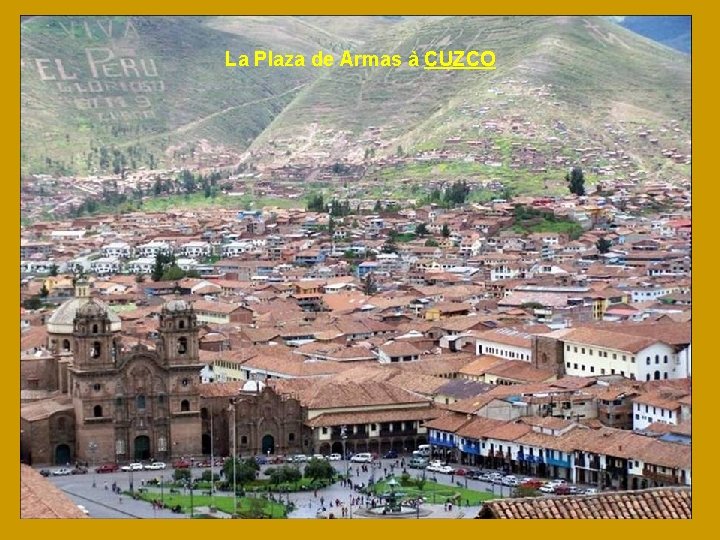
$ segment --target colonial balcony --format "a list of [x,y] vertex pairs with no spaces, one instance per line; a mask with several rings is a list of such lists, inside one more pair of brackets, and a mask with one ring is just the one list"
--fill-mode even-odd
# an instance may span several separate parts
[[658,472],[653,468],[646,465],[643,469],[642,475],[646,478],[654,481],[659,483],[668,484],[680,484],[682,483],[681,479],[676,472],[674,473],[662,473]]

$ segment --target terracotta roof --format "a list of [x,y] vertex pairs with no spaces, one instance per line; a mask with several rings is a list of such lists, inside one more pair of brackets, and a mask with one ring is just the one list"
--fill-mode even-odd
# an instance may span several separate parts
[[21,482],[20,502],[21,518],[86,518],[85,514],[63,492],[33,469],[27,465],[21,464],[20,478]]
[[209,398],[216,397],[227,397],[236,396],[242,389],[246,381],[231,381],[233,382],[215,383],[208,383],[200,385],[200,396]]
[[636,353],[662,340],[624,334],[618,331],[612,331],[604,330],[594,327],[587,327],[585,328],[578,328],[568,333],[562,338],[564,342],[585,345],[590,345],[608,348],[614,350]]
[[66,395],[62,395],[55,398],[48,399],[25,404],[21,405],[21,418],[27,421],[34,421],[47,418],[58,412],[74,412],[72,398]]
[[431,429],[435,429],[447,432],[454,432],[459,429],[465,424],[469,423],[470,421],[466,415],[453,413],[451,412],[438,417],[431,421],[426,423],[426,428]]
[[691,506],[691,488],[657,488],[635,491],[601,493],[593,495],[554,497],[536,497],[516,499],[498,499],[484,503],[479,513],[479,517],[494,519],[688,519],[692,517]]

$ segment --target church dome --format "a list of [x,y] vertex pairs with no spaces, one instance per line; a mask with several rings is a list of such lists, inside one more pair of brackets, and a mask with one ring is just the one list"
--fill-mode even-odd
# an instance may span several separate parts
[[103,306],[93,299],[91,297],[87,302],[78,309],[76,313],[78,316],[94,318],[104,318],[108,314],[108,310]]
[[110,331],[120,331],[121,327],[121,323],[120,318],[105,305],[102,301],[85,297],[77,297],[64,302],[52,315],[48,320],[47,327],[48,333],[53,334],[73,334],[74,327],[73,326],[74,321],[79,312],[84,316],[102,316],[106,313],[111,324]]

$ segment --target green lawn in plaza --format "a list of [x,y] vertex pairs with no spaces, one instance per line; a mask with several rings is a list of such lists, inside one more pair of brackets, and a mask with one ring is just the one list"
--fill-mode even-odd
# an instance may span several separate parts
[[[238,512],[247,516],[254,512],[260,512],[269,518],[285,518],[286,514],[284,505],[267,500],[261,497],[237,497],[237,504]],[[234,501],[232,495],[220,495],[216,493],[212,498],[207,495],[193,494],[192,501],[193,508],[214,506],[220,511],[231,514],[234,512]],[[189,494],[170,494],[165,492],[162,497],[166,508],[180,505],[183,513],[190,514],[191,498]],[[146,491],[137,495],[142,499],[148,502],[161,499],[160,491]]]
[[[447,485],[427,480],[422,484],[422,489],[420,489],[416,479],[412,478],[404,484],[401,483],[401,479],[397,477],[397,481],[402,484],[396,488],[397,493],[402,493],[401,499],[424,497],[428,503],[440,504],[445,502],[450,498],[459,496],[464,507],[467,504],[474,506],[491,499],[500,498],[500,496],[483,491],[478,491],[455,485]],[[387,486],[387,480],[383,480],[373,485],[373,493],[377,495],[387,494],[390,490]],[[465,483],[461,479],[460,483]]]

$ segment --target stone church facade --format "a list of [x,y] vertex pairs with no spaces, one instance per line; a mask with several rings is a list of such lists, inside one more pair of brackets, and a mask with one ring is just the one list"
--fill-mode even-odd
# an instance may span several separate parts
[[124,345],[120,319],[99,300],[90,297],[87,286],[79,281],[75,297],[58,308],[48,321],[48,346],[53,356],[44,369],[52,373],[53,387],[44,389],[55,393],[54,397],[21,404],[21,461],[33,464],[63,464],[78,461],[92,464],[154,459],[166,461],[185,456],[230,455],[235,444],[239,455],[300,453],[311,448],[310,433],[303,423],[303,409],[297,400],[276,394],[273,390],[253,381],[202,385],[200,375],[203,365],[199,359],[198,322],[192,305],[181,299],[173,299],[162,306],[159,315],[159,336],[154,349],[142,344]]

